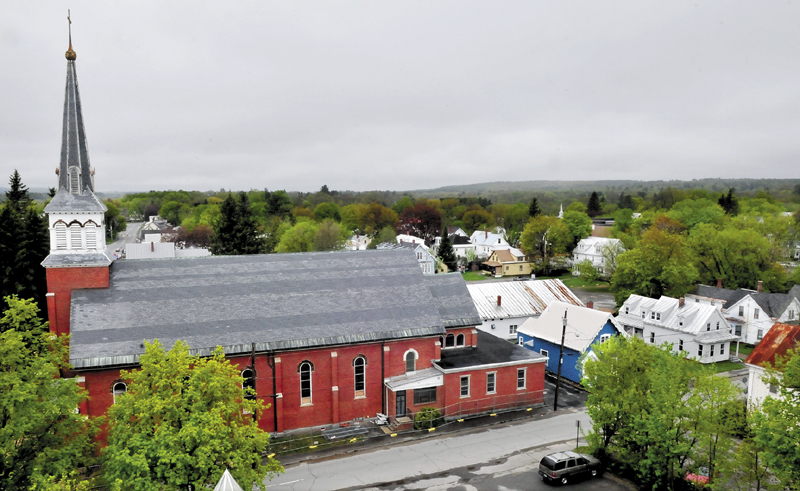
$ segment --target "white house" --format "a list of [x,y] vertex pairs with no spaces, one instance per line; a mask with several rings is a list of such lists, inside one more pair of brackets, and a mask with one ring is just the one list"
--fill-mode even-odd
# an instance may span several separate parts
[[551,302],[558,301],[580,306],[585,306],[578,297],[558,279],[546,280],[467,283],[467,288],[482,320],[482,324],[477,326],[479,330],[486,332],[500,338],[512,340],[516,338],[516,333],[519,326],[529,318],[538,318]]
[[631,295],[624,303],[617,318],[628,334],[637,336],[654,345],[660,345],[666,342],[673,344],[673,351],[682,351],[687,353],[688,357],[697,359],[700,363],[709,363],[729,360],[731,356],[731,343],[739,341],[739,337],[731,332],[731,328],[719,309],[714,306],[663,296],[657,300],[637,295]]
[[741,341],[750,344],[756,344],[765,336],[776,322],[796,322],[800,317],[800,285],[795,285],[787,294],[762,292],[762,282],[759,282],[757,290],[742,289],[732,290],[704,285],[699,285],[695,294],[686,295],[687,302],[711,305],[719,309],[733,328],[733,333],[741,337]]
[[345,250],[367,250],[367,246],[369,245],[370,239],[367,235],[356,234],[349,237],[345,244]]
[[590,260],[597,271],[602,274],[607,273],[611,274],[615,268],[615,257],[625,251],[621,241],[618,239],[590,236],[579,241],[573,252],[573,265],[586,260]]
[[424,239],[412,235],[404,234],[400,234],[396,236],[397,243],[425,244]]
[[508,248],[510,246],[502,234],[486,232],[475,232],[471,237],[471,241],[475,248],[475,253],[478,258],[485,259],[489,257],[494,250],[498,247]]
[[[780,398],[779,386],[769,383],[766,366],[775,364],[777,356],[786,356],[788,350],[799,346],[800,340],[800,326],[777,323],[772,328],[765,336],[761,342],[746,359],[745,363],[749,370],[747,396],[748,407],[759,407],[766,397]],[[777,372],[776,377],[780,378],[781,374]]]
[[397,243],[385,242],[378,245],[376,249],[382,250],[391,249],[409,249],[413,252],[420,265],[423,274],[436,274],[436,258],[432,255],[427,247],[422,243],[403,242]]

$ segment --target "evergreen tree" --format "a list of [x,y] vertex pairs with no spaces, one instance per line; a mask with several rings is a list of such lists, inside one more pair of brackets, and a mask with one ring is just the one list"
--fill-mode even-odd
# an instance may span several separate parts
[[598,215],[602,212],[602,208],[601,204],[600,199],[597,192],[592,192],[587,205],[587,213],[590,217],[594,217]]
[[19,216],[13,205],[9,201],[0,211],[0,278],[1,284],[0,297],[16,294],[19,290],[18,277],[16,273],[17,263],[17,259],[23,227],[22,221]]
[[447,267],[449,272],[455,271],[457,266],[457,261],[455,253],[447,233],[447,229],[446,226],[443,230],[438,250],[438,257]]
[[727,196],[724,194],[719,198],[718,203],[725,211],[726,214],[733,216],[737,215],[739,211],[739,207],[738,200],[733,194],[735,190],[734,188],[730,188]]
[[530,218],[534,218],[538,216],[542,213],[542,211],[538,203],[538,200],[535,196],[530,202],[528,210]]
[[226,255],[255,254],[263,252],[265,247],[264,240],[259,236],[256,219],[253,215],[248,198],[246,193],[240,191],[238,200],[230,193],[220,207],[221,216],[214,224],[214,235],[211,241],[210,251],[215,255]]
[[47,309],[46,297],[47,289],[46,270],[41,264],[49,254],[49,234],[47,221],[31,207],[27,211],[24,217],[20,238],[19,249],[17,255],[17,263],[16,272],[19,284],[17,292],[20,298],[30,298],[36,302],[41,312],[46,313]]
[[9,180],[9,185],[10,189],[5,193],[7,200],[7,204],[13,207],[17,213],[22,214],[32,202],[26,186],[22,183],[20,175],[16,169],[15,169]]

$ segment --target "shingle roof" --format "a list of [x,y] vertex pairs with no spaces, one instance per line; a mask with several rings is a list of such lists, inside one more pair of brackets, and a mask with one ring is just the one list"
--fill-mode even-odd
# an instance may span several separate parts
[[[577,296],[558,279],[549,279],[519,282],[492,282],[467,284],[468,289],[477,310],[483,320],[498,318],[528,317],[541,314],[552,301],[561,301],[582,306],[584,305]],[[501,297],[501,306],[497,305],[497,296]]]
[[130,364],[135,364],[143,350],[143,340],[158,339],[169,348],[178,338],[188,343],[193,352],[206,354],[219,344],[228,354],[250,352],[253,342],[257,351],[280,350],[441,334],[449,327],[477,325],[480,320],[460,275],[423,275],[414,254],[407,250],[391,251],[363,251],[359,253],[313,253],[234,256],[128,261],[117,261],[110,267],[110,288],[79,290],[72,293],[70,362],[77,368]]
[[786,309],[793,298],[800,298],[800,286],[796,284],[788,294],[777,293],[759,292],[747,289],[741,289],[733,290],[703,285],[698,285],[696,295],[703,297],[718,299],[725,301],[724,307],[726,310],[746,296],[751,296],[754,300],[768,316],[777,318],[781,316]]
[[777,356],[785,356],[789,349],[798,348],[800,341],[800,326],[792,325],[781,323],[775,323],[767,332],[748,357],[746,358],[745,363],[754,365],[763,366],[767,364],[774,365]]

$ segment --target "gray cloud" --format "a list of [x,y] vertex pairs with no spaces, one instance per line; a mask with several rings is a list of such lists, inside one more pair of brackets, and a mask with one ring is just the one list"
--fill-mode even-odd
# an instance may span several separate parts
[[[462,2],[237,2],[225,6],[210,2],[76,2],[72,3],[73,37],[90,151],[99,190],[262,188],[312,191],[327,183],[333,189],[410,189],[493,180],[564,179],[686,179],[708,177],[796,177],[800,152],[800,65],[800,6],[795,2]],[[8,3],[0,20],[0,46],[5,59],[0,76],[0,151],[3,155],[0,179],[17,167],[30,187],[55,185],[66,62],[66,12],[61,1]]]

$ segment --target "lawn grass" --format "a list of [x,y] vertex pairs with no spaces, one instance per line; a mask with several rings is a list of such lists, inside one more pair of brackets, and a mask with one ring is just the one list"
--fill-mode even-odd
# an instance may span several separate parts
[[720,373],[745,368],[745,365],[742,363],[733,362],[729,361],[724,361],[722,362],[717,362],[709,364],[712,370],[716,373]]
[[[743,359],[750,355],[754,349],[754,346],[752,345],[741,343],[739,346],[739,357]],[[735,343],[731,343],[731,350],[734,354],[736,351]]]
[[462,275],[465,281],[476,281],[485,280],[489,278],[489,276],[486,276],[481,274],[477,272],[468,271],[464,271]]

